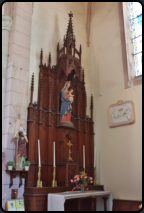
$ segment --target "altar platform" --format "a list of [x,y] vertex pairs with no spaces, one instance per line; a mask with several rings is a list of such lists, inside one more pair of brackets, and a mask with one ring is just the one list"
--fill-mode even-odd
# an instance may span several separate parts
[[113,203],[112,199],[112,195],[110,191],[88,190],[90,191],[80,192],[82,191],[70,191],[58,193],[49,193],[48,196],[48,211],[86,211],[86,209],[89,211],[112,211],[112,203]]
[[[35,187],[25,187],[24,191],[24,195],[25,211],[47,211],[48,207],[48,205],[47,198],[49,193],[57,193],[61,192],[72,191],[72,188],[74,187],[43,187],[39,188]],[[102,185],[89,185],[88,188],[90,190],[95,190],[104,191],[104,186]],[[73,202],[71,202],[72,207],[73,206]],[[89,202],[89,201],[90,200],[86,201]],[[81,190],[76,190],[79,191]]]

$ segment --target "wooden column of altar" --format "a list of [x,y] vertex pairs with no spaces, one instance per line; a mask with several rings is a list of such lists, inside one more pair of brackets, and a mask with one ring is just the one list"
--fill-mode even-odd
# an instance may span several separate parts
[[[76,48],[76,38],[73,32],[72,19],[73,14],[70,12],[67,32],[63,40],[63,46],[60,50],[58,42],[57,49],[57,63],[55,66],[51,66],[51,53],[49,53],[48,64],[43,64],[43,52],[41,49],[40,56],[38,92],[38,101],[33,103],[34,79],[34,75],[32,76],[31,91],[31,96],[28,111],[28,115],[27,128],[29,143],[27,146],[28,154],[28,159],[31,163],[25,183],[24,197],[26,210],[47,210],[47,193],[69,191],[75,186],[70,184],[70,180],[83,169],[83,145],[85,145],[85,159],[86,173],[90,176],[94,177],[94,139],[93,124],[94,126],[93,117],[93,97],[91,96],[90,112],[91,117],[86,116],[87,99],[84,78],[84,71],[81,65],[81,60],[82,48],[80,44],[79,52]],[[66,81],[70,81],[70,86],[73,90],[74,99],[72,105],[71,121],[73,125],[73,128],[68,125],[62,126],[60,122],[61,95],[61,91]],[[42,188],[36,188],[36,184],[38,179],[38,138],[40,141],[41,163],[41,172]],[[53,141],[55,141],[56,157],[56,178],[58,187],[52,188],[53,170]],[[102,186],[99,185],[95,186],[92,185],[88,187],[92,189],[104,190]],[[69,146],[67,145],[69,141],[72,143],[71,150],[71,160],[69,160]]]

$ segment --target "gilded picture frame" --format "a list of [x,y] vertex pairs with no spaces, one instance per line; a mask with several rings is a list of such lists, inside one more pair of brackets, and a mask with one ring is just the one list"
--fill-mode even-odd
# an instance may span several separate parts
[[119,101],[115,104],[110,105],[108,109],[109,125],[109,127],[114,128],[112,127],[116,127],[123,126],[133,124],[135,123],[135,119],[134,104],[132,101],[123,101],[121,100]]

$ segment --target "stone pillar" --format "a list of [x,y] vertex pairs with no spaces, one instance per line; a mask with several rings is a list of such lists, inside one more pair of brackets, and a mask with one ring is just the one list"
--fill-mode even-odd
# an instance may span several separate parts
[[[12,18],[10,16],[6,15],[2,15],[2,135],[3,133],[3,128],[4,110],[5,95],[6,87],[6,77],[7,65],[8,59],[9,41],[9,36],[12,24]],[[5,168],[6,160],[5,149],[3,147],[3,140],[2,142],[2,146],[4,153],[2,153],[2,175],[3,181],[5,178]],[[4,199],[6,192],[4,190],[4,185],[2,185],[2,206],[3,208],[4,204],[5,199]],[[3,12],[4,14],[4,11]]]
[[[15,157],[16,144],[13,137],[17,129],[17,124],[18,118],[17,113],[20,113],[21,115],[20,122],[26,130],[27,118],[28,96],[28,90],[30,93],[30,88],[28,88],[29,74],[30,49],[31,35],[32,10],[32,2],[13,2],[12,13],[13,21],[11,30],[9,43],[8,50],[8,62],[6,74],[5,100],[4,105],[3,143],[4,149],[5,161],[3,164],[3,176],[2,180],[3,188],[2,197],[6,192],[7,196],[7,199],[11,198],[11,189],[14,188],[18,189],[18,193],[19,197],[23,198],[24,182],[19,189],[19,177],[13,179],[13,186],[9,189],[9,183],[10,179],[9,174],[5,172],[6,166],[7,161],[15,161],[16,155]],[[15,106],[17,106],[17,112],[15,111]]]
[[8,58],[9,42],[9,36],[12,24],[12,19],[11,17],[7,15],[3,15],[2,18],[2,134],[3,132],[3,126],[4,106],[5,96],[6,74],[7,64]]

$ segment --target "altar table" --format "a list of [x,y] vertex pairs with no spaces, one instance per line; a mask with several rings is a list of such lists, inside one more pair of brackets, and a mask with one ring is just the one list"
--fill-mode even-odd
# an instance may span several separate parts
[[[93,211],[112,211],[112,203],[113,203],[112,199],[112,195],[110,191],[102,191],[93,190],[89,191],[85,191],[84,193],[82,193],[79,191],[70,191],[58,193],[49,193],[48,196],[48,211],[65,211],[65,201],[69,200],[70,199],[79,199],[79,201],[86,198],[92,198],[92,206],[94,203],[94,199],[95,201],[95,206],[92,207]],[[79,209],[80,211],[80,207],[79,205]],[[80,201],[79,204],[81,203]]]

